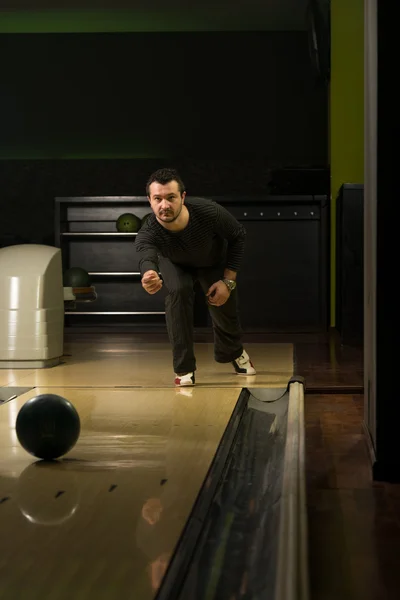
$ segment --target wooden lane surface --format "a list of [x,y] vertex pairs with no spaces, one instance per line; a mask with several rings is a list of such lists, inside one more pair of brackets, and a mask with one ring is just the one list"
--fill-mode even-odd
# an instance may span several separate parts
[[[88,342],[76,341],[65,344],[64,364],[47,369],[28,370],[28,369],[0,370],[0,385],[7,386],[115,387],[125,386],[174,388],[174,378],[170,345],[166,343],[141,343],[113,338],[109,341],[92,341]],[[240,388],[249,386],[254,387],[285,387],[293,372],[293,344],[247,344],[246,348],[257,369],[257,375],[253,377],[240,377],[235,374],[232,365],[215,363],[212,344],[202,343],[195,346],[197,362],[196,384],[199,386]]]
[[[237,389],[133,390],[40,388],[0,406],[0,532],[2,551],[0,555],[0,600],[7,600],[104,600],[112,598],[147,600],[154,597],[170,557],[198,493],[239,395]],[[75,447],[63,460],[53,463],[43,463],[30,456],[19,444],[15,432],[15,421],[19,409],[25,401],[38,393],[55,392],[69,399],[80,413],[82,432]]]

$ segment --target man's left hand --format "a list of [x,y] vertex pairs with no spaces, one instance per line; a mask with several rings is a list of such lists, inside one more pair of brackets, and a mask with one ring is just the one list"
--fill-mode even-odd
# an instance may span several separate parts
[[213,306],[221,306],[226,303],[230,296],[230,292],[228,288],[224,282],[220,280],[213,284],[209,289],[206,295],[208,299],[209,304]]

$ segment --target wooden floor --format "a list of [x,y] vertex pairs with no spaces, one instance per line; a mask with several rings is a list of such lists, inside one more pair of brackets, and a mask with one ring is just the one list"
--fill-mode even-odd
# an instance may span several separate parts
[[[94,387],[106,387],[110,388],[125,387],[161,387],[174,388],[174,376],[170,346],[165,337],[159,338],[136,336],[112,335],[108,334],[79,337],[68,337],[65,342],[62,364],[50,369],[28,369],[0,370],[0,385],[7,386]],[[197,361],[196,386],[240,388],[244,386],[261,387],[282,387],[293,374],[293,344],[286,342],[273,342],[265,344],[249,343],[246,348],[257,369],[257,375],[250,377],[237,376],[231,364],[215,363],[213,355],[213,343],[197,343],[195,349]]]
[[[363,388],[363,361],[362,347],[341,346],[335,334],[325,340],[319,336],[313,342],[310,337],[298,338],[294,343],[296,359],[296,372],[306,376],[306,386],[313,392],[318,388],[329,390],[328,394],[308,393],[305,398],[307,485],[309,537],[311,600],[398,600],[400,596],[400,485],[372,482],[370,460],[362,430],[363,414],[363,393],[351,393],[352,388]],[[346,388],[351,391],[345,394],[332,393]]]
[[[154,597],[211,463],[242,388],[285,388],[293,372],[293,345],[289,343],[248,344],[246,348],[257,367],[257,377],[238,377],[230,364],[222,365],[214,362],[212,343],[196,344],[198,365],[197,384],[195,388],[175,388],[170,345],[166,340],[150,340],[135,336],[92,335],[66,338],[62,364],[49,369],[0,369],[0,386],[31,389],[0,406],[0,535],[5,542],[0,557],[0,600],[70,599],[99,600],[114,598],[149,600]],[[15,422],[20,407],[31,397],[46,392],[59,394],[72,402],[81,417],[81,435],[75,447],[57,464],[39,463],[20,446],[15,431]]]
[[307,494],[308,498],[310,566],[312,600],[399,600],[400,593],[400,485],[373,483],[371,479],[370,461],[361,427],[363,415],[363,395],[334,395],[306,395]]
[[[206,475],[238,397],[236,388],[219,389],[217,394],[201,388],[193,390],[191,397],[182,396],[174,390],[150,389],[115,390],[94,388],[56,388],[40,387],[0,406],[0,533],[2,544],[0,559],[0,599],[5,600],[67,599],[102,600],[121,598],[129,600],[146,600],[153,598]],[[77,409],[81,420],[81,435],[75,447],[59,462],[54,464],[35,461],[18,443],[14,425],[19,408],[33,395],[55,391],[69,399]]]
[[[135,342],[151,365],[153,393],[167,391],[177,395],[179,405],[184,399],[191,402],[194,394],[204,393],[207,398],[211,388],[220,387],[228,393],[236,393],[240,386],[281,386],[291,374],[290,360],[294,358],[294,372],[306,378],[306,403],[307,483],[311,588],[311,600],[398,600],[400,596],[400,486],[372,482],[369,458],[362,431],[363,409],[363,359],[361,347],[342,346],[336,336],[306,335],[245,335],[246,346],[260,371],[256,382],[249,383],[234,377],[226,366],[213,364],[210,334],[200,333],[197,337],[199,352],[199,386],[192,390],[173,390],[166,337],[162,335],[136,335]],[[132,359],[132,338],[108,335],[109,348],[102,342],[98,344],[97,355],[104,355],[104,371],[95,368],[89,348],[93,341],[91,333],[80,337],[79,356],[74,352],[74,337],[66,337],[66,364],[59,367],[60,377],[52,375],[51,385],[60,386],[66,394],[81,393],[73,386],[90,387],[90,382],[85,376],[85,364],[96,377],[96,383],[110,402],[114,393],[125,394],[124,386],[139,387],[145,384],[141,359]],[[47,385],[44,373],[0,372],[0,385]],[[162,561],[146,572],[148,577],[147,584],[154,585],[164,566]],[[68,566],[72,570],[76,566],[84,544],[78,534],[79,544]],[[122,389],[111,390],[107,384],[106,369],[113,382]],[[9,477],[17,478],[26,467],[20,466]],[[5,561],[4,552],[0,558],[1,569]],[[137,528],[133,528],[129,535],[137,536]],[[16,546],[11,556],[18,556]],[[127,352],[131,353],[131,361],[126,358]],[[116,366],[120,360],[124,367]],[[137,388],[136,393],[145,391]]]

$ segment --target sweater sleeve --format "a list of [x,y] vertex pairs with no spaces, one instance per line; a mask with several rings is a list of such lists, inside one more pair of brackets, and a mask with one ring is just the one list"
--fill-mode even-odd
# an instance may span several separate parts
[[240,268],[244,252],[246,235],[246,231],[243,225],[226,209],[220,205],[216,203],[217,211],[215,227],[215,232],[228,241],[227,251],[226,268],[236,272],[238,272]]
[[158,260],[158,249],[155,240],[154,234],[148,228],[143,228],[137,233],[135,244],[135,250],[138,257],[140,274],[143,276],[146,271],[150,270],[159,271]]

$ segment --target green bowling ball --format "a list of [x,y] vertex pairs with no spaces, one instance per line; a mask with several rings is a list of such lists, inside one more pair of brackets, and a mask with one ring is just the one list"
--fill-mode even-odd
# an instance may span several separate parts
[[117,219],[116,226],[118,232],[131,233],[137,233],[141,226],[141,219],[135,215],[131,213],[124,213]]
[[66,287],[78,288],[81,287],[83,288],[92,286],[91,285],[90,277],[87,271],[82,268],[78,267],[73,267],[66,270],[63,275],[63,286]]
[[151,213],[153,212],[145,214],[142,218],[142,222],[141,225],[143,228],[143,226],[147,220],[153,213]]

